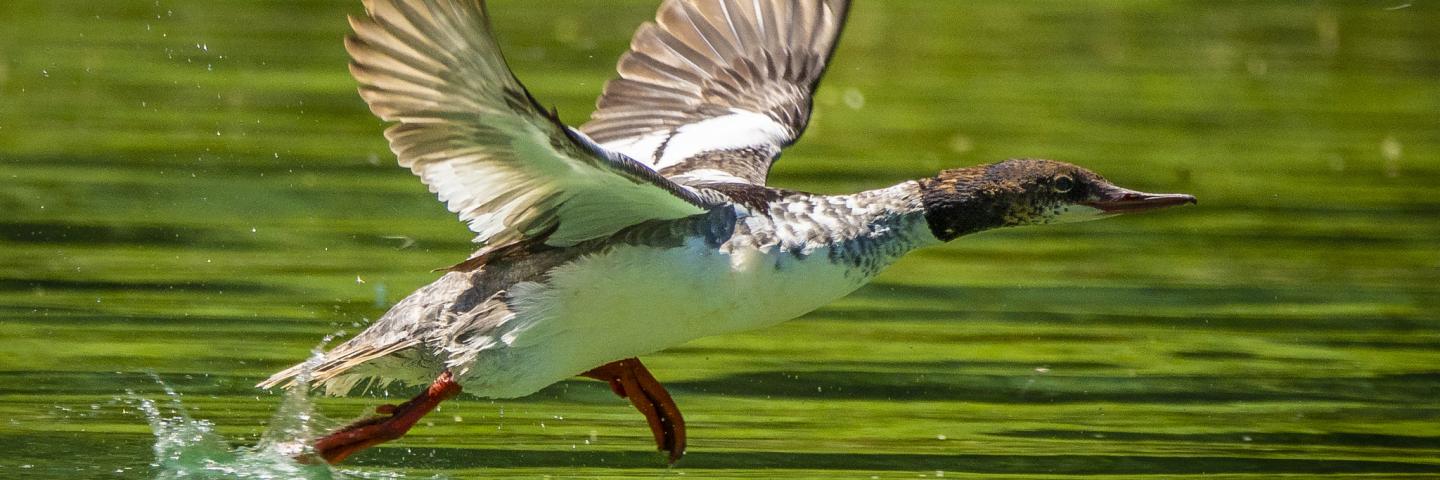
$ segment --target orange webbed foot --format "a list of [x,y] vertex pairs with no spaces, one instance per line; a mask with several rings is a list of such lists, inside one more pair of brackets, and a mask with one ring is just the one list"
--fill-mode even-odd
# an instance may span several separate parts
[[684,455],[686,447],[685,425],[683,417],[673,399],[666,390],[637,358],[629,358],[600,366],[582,374],[583,376],[608,382],[610,387],[618,396],[628,399],[646,418],[658,449],[668,452],[668,460],[672,465]]
[[452,374],[446,370],[425,391],[408,401],[398,405],[381,405],[375,409],[380,416],[359,420],[315,441],[313,447],[316,454],[329,464],[335,464],[360,451],[402,437],[424,416],[435,409],[441,401],[452,398],[460,393],[462,387],[455,382]]

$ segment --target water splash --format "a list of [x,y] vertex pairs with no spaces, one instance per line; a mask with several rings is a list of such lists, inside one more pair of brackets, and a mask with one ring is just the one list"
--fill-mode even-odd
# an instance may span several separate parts
[[[156,437],[153,467],[157,479],[238,479],[242,480],[297,479],[341,479],[404,478],[403,474],[387,472],[359,471],[337,469],[317,459],[301,461],[296,459],[314,458],[310,445],[315,437],[316,425],[325,426],[335,423],[316,414],[306,389],[290,389],[272,417],[266,430],[255,445],[236,447],[216,432],[213,422],[192,417],[181,402],[181,395],[156,377],[168,400],[163,408],[156,401],[146,398],[134,399],[146,416]],[[298,377],[299,382],[307,384],[314,357]]]

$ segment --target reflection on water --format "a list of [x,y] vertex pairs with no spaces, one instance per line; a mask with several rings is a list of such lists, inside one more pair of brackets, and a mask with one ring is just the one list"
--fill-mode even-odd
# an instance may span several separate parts
[[[469,254],[471,234],[408,172],[394,165],[377,123],[355,93],[340,40],[360,1],[229,2],[0,0],[0,452],[0,473],[21,472],[27,478],[262,475],[358,476],[357,471],[424,477],[934,478],[1054,477],[1119,478],[1440,478],[1440,64],[1440,4],[1421,2],[886,1],[857,3],[805,137],[775,167],[775,185],[838,193],[883,186],[950,167],[1030,155],[1079,163],[1134,189],[1196,193],[1201,205],[1158,215],[983,234],[911,255],[861,291],[802,319],[767,330],[703,339],[645,359],[670,389],[690,423],[691,451],[674,469],[665,468],[639,415],[600,383],[574,379],[519,400],[454,399],[400,441],[353,457],[346,472],[294,463],[280,445],[330,427],[320,414],[346,419],[416,393],[399,389],[340,399],[306,398],[256,390],[255,382],[303,357],[316,340],[337,330],[358,331],[389,304]],[[493,0],[497,28],[520,77],[572,124],[584,119],[635,27],[653,15],[658,0]],[[177,393],[146,406],[154,430],[132,409],[106,406],[117,394],[153,390],[153,371]]]

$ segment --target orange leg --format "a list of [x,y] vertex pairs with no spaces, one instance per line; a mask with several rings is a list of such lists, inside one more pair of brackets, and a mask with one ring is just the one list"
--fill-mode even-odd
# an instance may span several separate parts
[[383,416],[360,420],[318,439],[313,446],[318,455],[328,463],[335,464],[355,453],[373,446],[400,438],[421,418],[436,408],[441,401],[454,397],[461,391],[461,386],[455,382],[451,373],[446,370],[426,390],[412,399],[399,405],[381,405],[375,411]]
[[581,374],[586,377],[608,382],[611,388],[618,396],[628,399],[647,419],[658,449],[669,453],[668,459],[671,464],[675,463],[685,452],[686,445],[684,420],[678,408],[666,390],[644,366],[637,358],[630,358],[606,364]]

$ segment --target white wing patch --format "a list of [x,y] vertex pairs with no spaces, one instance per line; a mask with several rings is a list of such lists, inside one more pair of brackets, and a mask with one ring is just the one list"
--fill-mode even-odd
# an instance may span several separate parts
[[540,108],[508,68],[491,33],[483,4],[477,0],[435,1],[372,0],[366,3],[368,18],[352,18],[353,35],[345,42],[361,95],[379,118],[400,123],[385,131],[400,164],[414,171],[477,234],[476,241],[495,247],[546,234],[546,244],[564,246],[604,236],[646,220],[673,219],[705,212],[710,206],[691,189],[665,179],[654,170],[623,155],[605,150]]
[[782,148],[796,141],[809,121],[814,89],[823,74],[848,12],[849,0],[665,0],[653,22],[641,26],[617,66],[619,77],[608,82],[591,118],[581,129],[606,146],[646,163],[682,185],[701,185],[711,182],[736,182],[764,185],[769,169]]
[[[654,166],[655,170],[663,170],[703,152],[718,150],[728,150],[780,144],[795,136],[790,129],[765,115],[732,108],[732,113],[681,126],[670,137]],[[653,158],[655,152],[651,152],[651,157],[631,157],[636,158]]]

